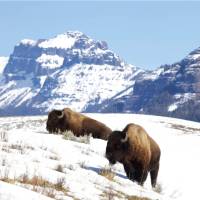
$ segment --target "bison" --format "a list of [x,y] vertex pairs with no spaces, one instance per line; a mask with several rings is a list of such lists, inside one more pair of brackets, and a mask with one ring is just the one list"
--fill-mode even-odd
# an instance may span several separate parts
[[123,164],[127,177],[133,181],[135,181],[141,185],[145,182],[147,176],[150,171],[151,183],[152,187],[155,187],[157,179],[159,168],[159,163],[161,151],[158,145],[147,133],[141,126],[133,124],[128,124],[123,131],[113,131],[109,136],[106,148],[106,156],[110,163],[111,164],[115,164],[117,161]]
[[92,134],[93,137],[105,140],[107,140],[112,130],[104,124],[100,122],[88,117],[84,115],[71,110],[70,108],[66,108],[62,110],[54,110],[49,113],[48,116],[47,124],[46,129],[51,133],[55,132],[55,133],[67,131],[72,131],[74,135],[79,137],[80,136]]

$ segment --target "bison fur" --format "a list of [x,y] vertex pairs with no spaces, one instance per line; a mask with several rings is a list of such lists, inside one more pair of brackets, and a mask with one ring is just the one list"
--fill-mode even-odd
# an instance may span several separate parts
[[107,140],[112,130],[104,124],[98,121],[88,117],[80,113],[73,111],[69,108],[66,108],[62,110],[54,110],[49,113],[48,116],[47,124],[46,129],[51,133],[55,133],[68,131],[72,131],[75,136],[82,136],[91,134],[93,136],[91,137]]
[[110,135],[108,139],[106,150],[106,156],[110,163],[111,164],[115,164],[117,161],[123,164],[127,177],[133,181],[137,181],[142,186],[145,181],[147,177],[148,173],[150,173],[152,187],[156,186],[157,177],[159,169],[159,164],[161,151],[158,145],[147,133],[141,126],[133,124],[128,124],[123,131],[113,131]]

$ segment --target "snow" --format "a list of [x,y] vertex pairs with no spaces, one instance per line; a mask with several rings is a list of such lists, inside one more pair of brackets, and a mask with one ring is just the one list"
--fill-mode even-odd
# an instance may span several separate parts
[[16,107],[20,105],[29,99],[32,99],[37,93],[37,89],[35,92],[31,78],[31,74],[30,77],[28,79],[24,80],[15,81],[11,81],[6,84],[4,84],[0,85],[0,107],[3,108],[9,105],[10,105],[14,104]]
[[57,68],[63,65],[64,58],[57,55],[52,55],[43,54],[35,60],[37,61],[37,62],[41,64],[42,67],[48,68],[52,69]]
[[42,88],[44,84],[47,77],[46,75],[44,76],[40,76],[40,82],[41,88]]
[[13,185],[0,181],[0,199],[3,200],[28,200],[26,199],[34,200],[52,200],[52,198],[49,198],[45,196],[41,195],[40,194],[29,190],[15,185]]
[[195,93],[183,93],[179,94],[179,93],[175,95],[174,94],[175,100],[175,102],[169,106],[168,105],[168,110],[169,112],[173,112],[175,110],[182,104],[183,104],[188,101],[192,99],[195,99],[196,95]]
[[[179,200],[198,199],[200,195],[199,186],[200,175],[199,170],[200,166],[200,162],[198,158],[200,153],[200,142],[199,138],[200,134],[200,124],[194,122],[170,118],[144,115],[126,114],[85,114],[91,117],[103,122],[113,129],[121,130],[128,123],[132,122],[142,125],[161,147],[161,156],[160,169],[158,177],[158,184],[161,192],[152,191],[149,176],[143,187],[140,186],[126,178],[122,165],[118,163],[111,168],[116,175],[110,180],[99,174],[100,170],[108,166],[108,162],[104,155],[106,146],[106,141],[90,138],[90,143],[82,143],[75,141],[63,139],[62,135],[48,134],[45,128],[47,116],[25,117],[16,117],[0,118],[0,174],[1,180],[6,174],[11,181],[26,173],[30,178],[34,175],[39,176],[53,184],[57,182],[59,178],[64,178],[64,187],[67,192],[58,191],[54,191],[55,197],[52,199],[80,199],[84,200],[107,199],[105,195],[110,193],[114,199],[127,199],[127,196],[135,195],[152,199],[167,200]],[[23,185],[22,183],[7,181],[8,183],[0,181],[0,200],[7,200],[40,199],[50,200],[44,192],[45,188],[38,193],[32,191],[30,185]],[[62,166],[63,170],[59,172],[55,170],[58,165]]]
[[146,74],[145,73],[144,79],[149,80],[154,80],[158,78],[159,78],[160,74],[164,72],[164,69],[161,67],[153,71]]
[[176,99],[180,101],[180,103],[184,103],[191,99],[195,98],[196,94],[197,93],[177,93],[175,96]]
[[130,87],[126,89],[126,90],[121,93],[120,93],[115,97],[113,98],[120,98],[124,96],[129,95],[133,93],[133,86],[130,86]]
[[35,46],[37,43],[37,41],[30,39],[24,39],[20,41],[20,44],[26,45]]
[[0,57],[0,75],[3,73],[4,69],[8,62],[9,57]]
[[56,80],[60,83],[52,88],[52,95],[55,98],[48,100],[49,101],[38,105],[37,103],[34,107],[39,108],[43,108],[48,111],[55,107],[60,108],[66,105],[78,111],[83,110],[88,104],[92,100],[101,103],[102,101],[110,98],[117,94],[118,92],[123,90],[134,83],[134,77],[138,72],[134,66],[130,65],[126,65],[121,67],[108,65],[89,65],[80,63],[75,65],[69,69],[63,69],[60,71],[55,72],[51,77]]
[[[94,52],[96,53],[94,54],[105,54],[106,51],[99,48],[98,48],[97,49],[96,48]],[[108,50],[107,49],[107,51],[108,51]]]
[[192,54],[190,55],[189,55],[185,58],[195,60],[200,58],[200,54]]
[[57,35],[57,36],[53,38],[40,43],[38,46],[42,48],[55,48],[68,49],[72,48],[76,40],[76,38],[72,37],[68,34],[61,34]]
[[175,104],[173,104],[168,107],[168,111],[171,112],[177,109],[179,107]]

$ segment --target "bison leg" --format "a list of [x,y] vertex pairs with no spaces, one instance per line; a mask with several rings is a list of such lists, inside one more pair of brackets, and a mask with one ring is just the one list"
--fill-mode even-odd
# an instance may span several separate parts
[[151,181],[152,188],[153,187],[157,186],[156,185],[158,172],[159,170],[159,163],[158,163],[155,168],[150,171]]
[[134,181],[135,177],[134,179],[134,172],[135,170],[128,164],[124,164],[124,169],[128,178],[133,181]]
[[135,169],[133,166],[126,164],[124,164],[124,169],[128,178],[133,181],[136,181],[138,184],[143,185],[145,180],[146,180],[148,172],[145,170],[141,168],[141,166],[138,167],[138,165]]
[[138,184],[143,185],[147,177],[148,173],[148,171],[140,168],[137,168],[135,172],[135,181],[139,182],[138,183]]

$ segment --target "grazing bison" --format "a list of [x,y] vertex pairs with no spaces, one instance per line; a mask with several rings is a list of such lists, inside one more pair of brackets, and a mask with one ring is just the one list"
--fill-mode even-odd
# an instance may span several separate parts
[[68,130],[72,131],[75,136],[80,136],[92,134],[93,137],[102,139],[107,140],[112,130],[102,123],[86,116],[82,114],[75,112],[68,108],[66,108],[62,110],[55,110],[51,111],[48,115],[47,126],[46,125],[47,130],[51,133],[56,132],[56,133],[61,132]]
[[133,124],[128,124],[123,131],[113,131],[108,139],[106,150],[106,156],[110,163],[111,164],[115,164],[117,161],[123,164],[127,177],[133,181],[135,181],[142,185],[145,181],[149,171],[151,178],[151,184],[154,188],[156,184],[159,167],[160,153],[160,149],[158,145],[146,132],[141,126]]

